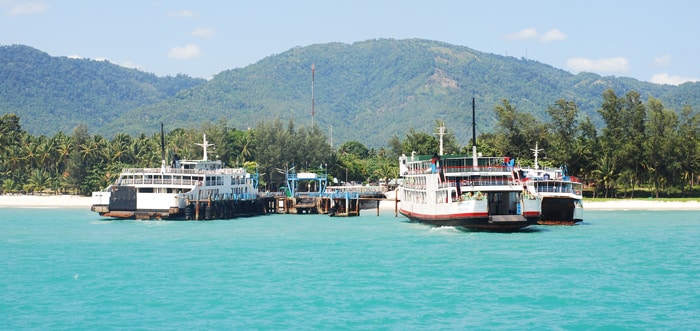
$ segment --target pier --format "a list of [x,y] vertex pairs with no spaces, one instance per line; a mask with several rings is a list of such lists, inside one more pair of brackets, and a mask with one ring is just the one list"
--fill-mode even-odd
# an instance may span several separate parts
[[326,214],[332,217],[344,217],[359,216],[362,209],[371,209],[376,208],[378,216],[380,200],[389,200],[384,197],[384,188],[380,186],[328,186],[327,174],[321,173],[301,172],[297,173],[293,170],[286,172],[287,185],[275,196],[275,212],[281,214]]

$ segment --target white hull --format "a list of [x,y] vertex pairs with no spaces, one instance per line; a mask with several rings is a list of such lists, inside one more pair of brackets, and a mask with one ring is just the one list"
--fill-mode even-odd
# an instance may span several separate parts
[[542,215],[539,224],[556,225],[573,225],[583,220],[583,208],[582,183],[568,176],[564,176],[561,169],[521,169],[521,173],[525,176],[525,183],[529,191],[537,195],[542,198]]
[[[206,160],[206,147],[203,160],[175,160],[171,167],[166,167],[164,160],[162,168],[144,168],[124,169],[115,183],[104,190],[92,194],[93,200],[92,211],[98,212],[101,216],[113,218],[162,219],[205,219],[234,217],[240,215],[263,214],[264,210],[257,188],[257,180],[251,176],[242,168],[224,168],[221,162]],[[200,145],[207,146],[205,137],[205,143]]]

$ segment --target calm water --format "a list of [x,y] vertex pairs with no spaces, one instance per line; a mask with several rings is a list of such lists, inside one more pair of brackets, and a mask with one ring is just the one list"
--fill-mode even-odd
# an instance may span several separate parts
[[121,329],[166,330],[241,329],[381,329],[404,330],[470,329],[700,329],[700,212],[619,212],[585,211],[586,223],[573,227],[533,227],[531,231],[511,234],[468,232],[409,223],[389,212],[364,211],[362,217],[334,218],[322,215],[277,215],[213,222],[107,221],[84,209],[0,209],[0,330]]

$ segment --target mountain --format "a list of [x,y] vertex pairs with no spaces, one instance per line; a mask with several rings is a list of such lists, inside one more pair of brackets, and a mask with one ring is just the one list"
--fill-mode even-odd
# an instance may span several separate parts
[[175,77],[157,77],[153,74],[126,68],[104,61],[100,61],[62,57],[52,57],[45,53],[30,47],[21,45],[0,46],[0,114],[13,113],[18,114],[23,129],[35,135],[41,134],[52,135],[58,131],[63,131],[70,134],[74,127],[80,123],[85,124],[93,131],[99,132],[105,125],[117,119],[129,110],[147,105],[155,104],[175,95],[178,91],[202,84],[206,80],[192,78],[182,75]]
[[[328,43],[294,48],[280,54],[269,56],[247,67],[223,71],[207,82],[183,76],[163,78],[103,62],[39,56],[35,50],[22,67],[8,65],[0,53],[0,75],[5,78],[8,67],[15,67],[13,79],[21,79],[34,68],[57,81],[64,81],[61,91],[69,96],[66,101],[55,89],[45,90],[42,79],[33,79],[22,83],[32,94],[14,90],[22,96],[9,108],[2,102],[2,111],[12,110],[20,116],[24,130],[71,130],[68,122],[60,128],[36,123],[24,117],[35,107],[42,109],[41,117],[46,121],[55,121],[58,115],[72,115],[70,124],[80,121],[87,124],[90,130],[110,137],[120,131],[132,134],[157,132],[162,121],[168,129],[198,127],[204,122],[224,119],[230,126],[242,129],[256,126],[259,122],[277,118],[286,121],[293,120],[297,126],[311,126],[312,63],[316,67],[313,83],[315,111],[313,122],[324,132],[331,132],[336,146],[345,141],[356,140],[370,146],[384,146],[393,134],[403,139],[410,128],[431,133],[437,120],[443,120],[460,143],[466,143],[471,134],[471,101],[476,98],[478,132],[491,131],[495,125],[494,107],[505,98],[520,111],[528,112],[547,120],[546,109],[558,99],[575,100],[583,114],[591,116],[598,125],[602,123],[597,111],[601,104],[603,91],[611,87],[619,96],[634,90],[645,99],[650,96],[660,99],[666,107],[678,111],[687,105],[700,110],[700,83],[688,83],[678,86],[652,84],[629,78],[605,77],[590,73],[573,74],[536,61],[480,52],[467,47],[420,39],[397,40],[379,39],[348,44]],[[109,86],[122,86],[115,90]]]

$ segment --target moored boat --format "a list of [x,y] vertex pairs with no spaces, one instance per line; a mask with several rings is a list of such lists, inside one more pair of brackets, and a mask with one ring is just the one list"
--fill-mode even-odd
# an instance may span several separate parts
[[208,144],[205,134],[203,144],[196,144],[203,147],[203,158],[199,160],[181,160],[176,157],[168,167],[164,159],[160,168],[124,168],[115,182],[102,191],[92,193],[93,200],[91,210],[104,217],[123,219],[207,220],[259,215],[266,213],[264,198],[260,196],[257,187],[257,174],[249,174],[245,168],[226,168],[220,160],[208,160],[207,151]]
[[528,190],[539,196],[543,201],[541,207],[542,211],[538,224],[549,225],[574,225],[583,221],[583,185],[581,181],[574,177],[567,174],[566,167],[562,166],[558,168],[540,168],[538,160],[538,155],[540,151],[536,145],[532,150],[534,157],[534,168],[518,168],[518,175],[524,182]]
[[456,155],[410,156],[402,155],[399,159],[400,176],[404,179],[397,193],[400,204],[399,212],[412,221],[438,226],[452,226],[475,230],[504,231],[516,231],[537,223],[541,212],[541,201],[539,196],[528,192],[512,166],[503,162],[503,157],[485,157],[477,155],[477,147],[473,146],[471,155]]
[[528,189],[538,195],[542,200],[542,212],[537,224],[554,225],[574,225],[583,221],[583,202],[582,189],[583,185],[577,178],[566,175],[562,168],[557,168],[531,169],[525,168],[521,168],[520,173]]

